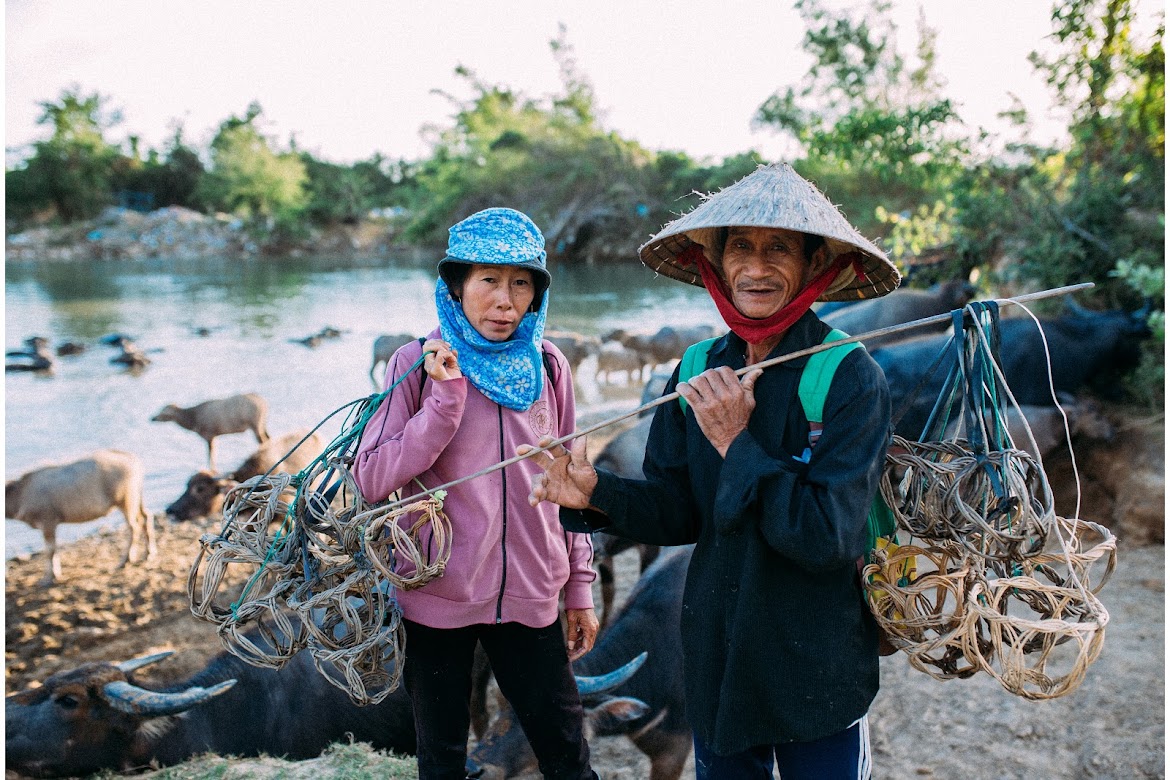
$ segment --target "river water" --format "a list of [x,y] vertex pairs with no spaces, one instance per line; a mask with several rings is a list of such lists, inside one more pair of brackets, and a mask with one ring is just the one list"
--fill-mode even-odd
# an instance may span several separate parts
[[[242,392],[257,392],[269,400],[269,433],[277,435],[319,423],[333,411],[374,391],[369,377],[372,341],[381,333],[427,334],[437,323],[433,304],[434,264],[399,258],[359,261],[324,258],[37,262],[5,263],[5,347],[15,350],[27,336],[45,336],[54,347],[66,341],[85,343],[85,353],[59,359],[53,374],[5,373],[5,479],[11,479],[37,466],[74,460],[102,447],[128,450],[142,457],[146,470],[145,503],[155,513],[180,495],[190,474],[207,465],[204,440],[172,423],[151,423],[151,417],[168,402],[185,406]],[[623,265],[553,268],[548,327],[597,336],[615,328],[653,332],[664,325],[719,324],[718,314],[702,289],[658,277],[633,260]],[[599,386],[593,378],[587,360],[576,381],[579,416],[617,414],[638,404],[638,388]],[[137,375],[110,361],[119,351],[98,341],[113,332],[129,335],[153,362]],[[256,448],[255,440],[249,432],[217,438],[217,467],[228,472]],[[6,559],[44,548],[40,533],[17,521],[5,520]],[[59,543],[123,522],[117,511],[102,520],[58,528]],[[295,341],[330,326],[343,333],[313,349]],[[335,435],[345,414],[339,414],[321,429]]]

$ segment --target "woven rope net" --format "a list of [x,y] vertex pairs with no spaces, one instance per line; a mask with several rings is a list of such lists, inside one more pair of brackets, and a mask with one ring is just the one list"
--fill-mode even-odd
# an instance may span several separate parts
[[[967,344],[955,372],[920,442],[894,436],[881,482],[881,496],[894,515],[897,527],[895,543],[876,547],[862,573],[871,612],[892,644],[907,655],[912,666],[939,679],[968,678],[981,672],[992,675],[1008,692],[1033,700],[1057,698],[1075,690],[1100,652],[1109,615],[1097,595],[1116,566],[1116,538],[1105,527],[1086,520],[1058,516],[1042,464],[1006,437],[999,413],[1008,399],[1018,409],[995,358],[996,318],[976,309],[967,323]],[[964,412],[967,437],[928,439],[945,429],[947,404],[956,399]]]
[[443,510],[444,493],[440,491],[398,507],[394,501],[371,506],[364,501],[348,468],[361,432],[386,393],[361,400],[356,422],[346,428],[309,467],[295,475],[271,472],[240,483],[225,496],[222,531],[203,536],[186,585],[193,615],[216,626],[219,639],[227,650],[249,664],[279,669],[298,652],[308,650],[319,673],[359,705],[378,704],[399,685],[403,663],[404,629],[394,591],[419,587],[443,574],[451,549],[451,525]]

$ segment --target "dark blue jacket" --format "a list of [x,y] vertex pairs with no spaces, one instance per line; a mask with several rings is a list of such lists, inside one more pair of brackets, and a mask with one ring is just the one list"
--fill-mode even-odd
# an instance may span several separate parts
[[[561,522],[570,531],[602,530],[646,543],[670,545],[698,543],[688,570],[681,625],[685,664],[687,716],[702,741],[720,755],[759,745],[812,740],[841,731],[865,714],[878,689],[878,629],[864,601],[857,563],[866,550],[866,513],[875,494],[890,434],[889,392],[882,371],[864,350],[856,349],[838,367],[825,404],[823,433],[807,465],[797,460],[807,446],[809,426],[796,394],[804,357],[766,369],[755,385],[756,407],[746,429],[721,458],[702,433],[691,409],[684,413],[676,402],[659,406],[650,431],[644,467],[645,480],[626,480],[601,471],[591,504],[604,512],[561,510]],[[809,311],[792,326],[770,358],[820,344],[829,328]],[[707,366],[744,367],[745,343],[732,333],[713,345]],[[672,627],[663,626],[663,641],[675,641]],[[664,392],[675,391],[677,370]]]

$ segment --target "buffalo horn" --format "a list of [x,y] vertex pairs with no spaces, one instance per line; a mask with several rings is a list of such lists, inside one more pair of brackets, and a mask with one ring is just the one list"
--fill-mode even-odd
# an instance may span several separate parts
[[108,682],[103,688],[108,703],[114,708],[124,713],[149,717],[177,714],[191,708],[227,691],[236,683],[236,679],[229,679],[208,688],[195,686],[178,693],[167,693],[147,690],[123,681]]
[[583,676],[575,676],[579,693],[582,697],[599,694],[613,689],[627,681],[646,661],[648,653],[644,650],[642,653],[623,666],[607,674],[587,677]]
[[143,656],[118,663],[115,666],[122,672],[127,674],[131,672],[163,660],[174,654],[173,651],[165,651],[159,653]]

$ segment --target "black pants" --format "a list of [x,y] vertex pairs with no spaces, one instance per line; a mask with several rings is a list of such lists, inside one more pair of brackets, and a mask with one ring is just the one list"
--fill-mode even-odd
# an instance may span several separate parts
[[543,776],[551,780],[588,780],[593,777],[589,763],[589,749],[583,731],[583,709],[568,660],[564,637],[559,622],[538,630],[516,623],[484,624],[454,629],[434,629],[406,620],[404,683],[412,702],[417,738],[417,754],[420,780],[463,780],[466,776],[466,750],[470,721],[471,672],[476,641],[484,647],[500,690],[512,706],[536,756]]

